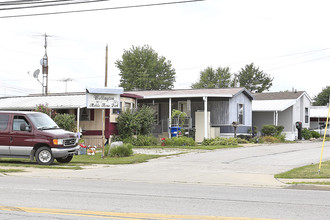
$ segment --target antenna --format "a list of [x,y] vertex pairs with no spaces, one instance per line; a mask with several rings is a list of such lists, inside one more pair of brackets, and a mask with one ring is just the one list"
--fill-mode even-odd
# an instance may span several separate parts
[[38,69],[34,71],[33,76],[35,79],[38,79],[38,74],[39,76],[40,70]]
[[62,79],[56,81],[65,82],[65,93],[67,93],[67,82],[69,81],[73,81],[73,79],[71,78],[66,78]]

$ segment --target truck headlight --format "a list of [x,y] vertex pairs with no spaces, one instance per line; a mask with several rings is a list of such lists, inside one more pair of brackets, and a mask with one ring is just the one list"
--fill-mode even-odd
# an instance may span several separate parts
[[63,139],[53,139],[53,144],[56,145],[63,145]]

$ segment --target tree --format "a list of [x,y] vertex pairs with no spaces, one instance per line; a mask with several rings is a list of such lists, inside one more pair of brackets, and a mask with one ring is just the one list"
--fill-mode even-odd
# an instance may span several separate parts
[[117,119],[118,124],[117,125],[118,132],[122,139],[128,138],[133,136],[133,134],[142,135],[146,135],[150,134],[153,127],[155,123],[155,114],[154,110],[149,107],[145,105],[144,105],[135,112],[133,112],[129,110],[121,112],[118,118]]
[[231,75],[229,67],[225,67],[225,68],[220,67],[215,70],[211,67],[207,67],[206,69],[200,72],[200,78],[198,82],[191,85],[193,86],[190,86],[194,89],[207,88],[228,88],[230,85],[231,79],[230,81]]
[[244,87],[252,92],[255,92],[260,93],[264,91],[269,89],[272,85],[273,78],[272,78],[261,70],[259,70],[259,67],[255,67],[253,63],[247,65],[243,68],[241,68],[241,70],[236,76],[235,74],[234,85],[238,80],[240,87]]
[[120,86],[127,90],[168,90],[174,87],[175,77],[176,72],[172,66],[171,61],[167,60],[164,56],[159,56],[150,46],[146,45],[142,47],[137,47],[133,46],[129,51],[125,50],[122,56],[122,60],[118,60],[115,62],[116,66],[120,71]]
[[314,97],[314,100],[313,105],[316,106],[324,106],[328,104],[326,103],[329,103],[330,90],[330,86],[328,86],[322,90],[318,95]]
[[75,115],[69,114],[57,114],[54,119],[54,120],[59,127],[65,130],[74,132],[76,130]]

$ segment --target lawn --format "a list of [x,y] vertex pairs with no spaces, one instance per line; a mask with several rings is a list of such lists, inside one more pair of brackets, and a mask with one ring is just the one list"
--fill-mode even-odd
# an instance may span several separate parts
[[188,146],[162,146],[156,145],[158,146],[135,146],[132,148],[136,148],[153,149],[195,149],[208,150],[212,150],[228,148],[234,148],[243,147],[240,145],[226,145],[208,146],[204,145]]
[[102,160],[101,155],[101,153],[95,153],[97,154],[93,156],[89,155],[80,155],[74,156],[73,160],[69,163],[77,165],[99,164],[131,164],[147,162],[148,160],[161,157],[164,157],[164,155],[155,155],[137,154],[127,157],[115,157],[105,156]]
[[319,168],[319,164],[314,164],[301,167],[292,169],[292,170],[283,173],[277,174],[276,173],[275,178],[294,179],[319,179],[330,178],[330,161],[326,161],[322,163],[322,164],[320,173],[318,173]]

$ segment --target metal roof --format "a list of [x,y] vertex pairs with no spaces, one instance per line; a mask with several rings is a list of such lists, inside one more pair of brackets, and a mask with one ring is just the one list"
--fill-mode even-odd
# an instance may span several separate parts
[[105,88],[86,88],[86,92],[90,93],[101,94],[123,94],[124,92],[123,88],[120,87],[116,88],[109,88],[103,87]]
[[42,104],[47,104],[49,108],[56,109],[65,109],[76,108],[80,107],[81,108],[86,107],[86,94],[80,94],[82,95],[75,94],[77,95],[64,95],[66,96],[61,95],[37,96],[33,96],[15,97],[5,98],[1,99],[0,104],[0,109],[3,110],[29,110],[34,109],[37,105]]
[[297,100],[295,99],[285,99],[281,100],[253,100],[252,103],[252,111],[283,111],[295,104]]
[[313,118],[327,118],[328,114],[329,108],[328,106],[311,106],[310,111],[310,117]]
[[161,90],[139,91],[131,91],[127,92],[130,93],[138,95],[143,97],[143,99],[147,99],[168,98],[182,98],[203,97],[203,96],[210,97],[228,97],[230,98],[242,92],[246,94],[252,101],[253,97],[253,94],[244,88],[221,88],[219,89],[189,89],[167,90]]
[[298,91],[296,92],[272,92],[256,93],[254,94],[255,98],[255,100],[275,100],[292,99],[297,99],[306,92],[302,91]]

